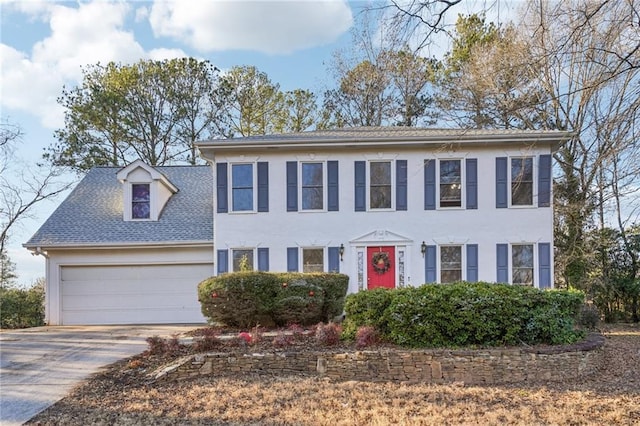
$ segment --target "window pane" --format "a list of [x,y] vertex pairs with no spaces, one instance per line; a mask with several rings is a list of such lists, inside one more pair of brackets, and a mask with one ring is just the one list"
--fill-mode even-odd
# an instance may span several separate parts
[[302,210],[319,209],[323,209],[323,167],[322,163],[302,163]]
[[135,202],[150,201],[150,188],[149,184],[132,184],[132,201]]
[[303,249],[303,272],[324,272],[324,267],[323,263],[324,261],[324,249]]
[[233,211],[253,211],[253,191],[250,187],[249,189],[233,189]]
[[253,211],[253,164],[236,164],[232,166],[232,207],[233,211]]
[[323,209],[323,188],[302,188],[302,210],[317,209]]
[[440,183],[461,183],[461,160],[440,160]]
[[323,182],[323,172],[322,163],[302,163],[302,186],[322,186]]
[[232,185],[234,188],[239,187],[253,187],[253,168],[252,164],[237,164],[232,166]]
[[150,206],[149,202],[133,202],[132,205],[132,219],[150,219]]
[[441,283],[449,283],[458,282],[462,280],[461,270],[453,270],[447,271],[443,270],[442,272],[441,270]]
[[250,249],[246,250],[232,250],[233,258],[233,271],[235,272],[243,270],[249,271],[253,271],[253,250]]
[[511,177],[512,205],[533,205],[533,158],[529,157],[525,158],[511,158]]
[[371,162],[370,165],[370,181],[371,185],[391,185],[391,162]]
[[527,267],[533,268],[533,245],[512,245],[512,252],[513,258],[512,260],[514,268]]
[[441,282],[446,283],[458,281],[462,279],[462,246],[443,246],[440,248],[441,260],[440,268],[441,270]]
[[370,206],[372,209],[381,208],[391,208],[391,185],[387,186],[383,186],[371,187],[370,198]]
[[533,285],[534,260],[533,255],[533,245],[512,245],[512,280],[513,284]]

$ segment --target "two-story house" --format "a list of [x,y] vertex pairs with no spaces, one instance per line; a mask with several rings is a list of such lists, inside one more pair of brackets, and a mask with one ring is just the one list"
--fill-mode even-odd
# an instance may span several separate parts
[[197,145],[210,166],[151,167],[139,161],[122,168],[98,168],[91,171],[25,246],[47,257],[47,320],[52,324],[75,324],[203,322],[196,296],[196,283],[209,276],[239,270],[242,264],[263,271],[338,271],[350,276],[349,292],[381,287],[397,287],[464,280],[497,282],[553,288],[552,154],[570,133],[549,131],[429,129],[391,127],[387,128],[357,128],[205,141]]

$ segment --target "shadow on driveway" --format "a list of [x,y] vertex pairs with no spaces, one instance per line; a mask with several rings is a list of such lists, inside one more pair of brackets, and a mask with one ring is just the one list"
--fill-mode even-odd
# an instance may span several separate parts
[[204,324],[179,325],[58,326],[50,326],[0,332],[0,425],[20,425],[62,398],[77,384],[103,367],[121,359],[135,355],[147,349],[146,338],[153,336],[169,337],[174,334],[180,335],[190,330],[204,326]]

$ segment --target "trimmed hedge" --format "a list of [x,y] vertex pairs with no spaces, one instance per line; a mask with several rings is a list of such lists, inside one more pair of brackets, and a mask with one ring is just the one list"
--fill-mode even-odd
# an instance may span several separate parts
[[441,285],[427,285],[390,290],[377,290],[348,295],[345,305],[346,317],[344,325],[344,337],[352,338],[359,326],[375,326],[384,337],[399,345],[414,347],[437,347],[486,346],[532,344],[558,344],[573,343],[584,335],[574,328],[581,307],[584,301],[584,293],[571,290],[543,290],[527,287],[487,283],[462,283]]
[[265,326],[277,325],[282,326],[295,323],[303,325],[308,325],[329,320],[342,313],[349,280],[348,275],[332,273],[277,273],[253,272],[237,272],[209,278],[198,285],[198,295],[203,315],[211,321],[235,327],[250,327],[259,324]]

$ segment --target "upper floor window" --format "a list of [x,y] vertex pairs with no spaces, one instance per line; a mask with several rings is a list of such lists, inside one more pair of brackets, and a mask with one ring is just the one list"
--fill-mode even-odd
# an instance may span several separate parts
[[303,272],[307,273],[312,272],[324,272],[324,249],[320,248],[303,248],[302,251],[303,268]]
[[461,160],[440,160],[439,165],[439,179],[440,177],[439,186],[440,194],[439,199],[440,203],[440,207],[462,207],[462,171]]
[[254,207],[253,184],[254,186],[253,169],[253,164],[232,164],[232,211],[253,211]]
[[392,184],[391,161],[377,161],[375,162],[370,162],[370,209],[388,209],[392,208]]
[[323,163],[318,162],[316,163],[302,163],[301,168],[301,177],[302,183],[301,187],[302,195],[302,210],[322,210],[324,207],[324,178]]
[[233,263],[233,272],[244,271],[250,271],[254,270],[254,251],[251,249],[232,249]]
[[534,286],[534,248],[533,244],[514,244],[512,247],[512,283],[515,284]]
[[518,206],[528,206],[533,205],[533,157],[520,157],[518,158],[511,158],[511,205]]
[[132,184],[131,188],[132,192],[131,219],[149,219],[151,210],[150,201],[150,184]]
[[462,280],[462,246],[458,245],[454,246],[440,246],[440,283],[447,283],[458,282]]

